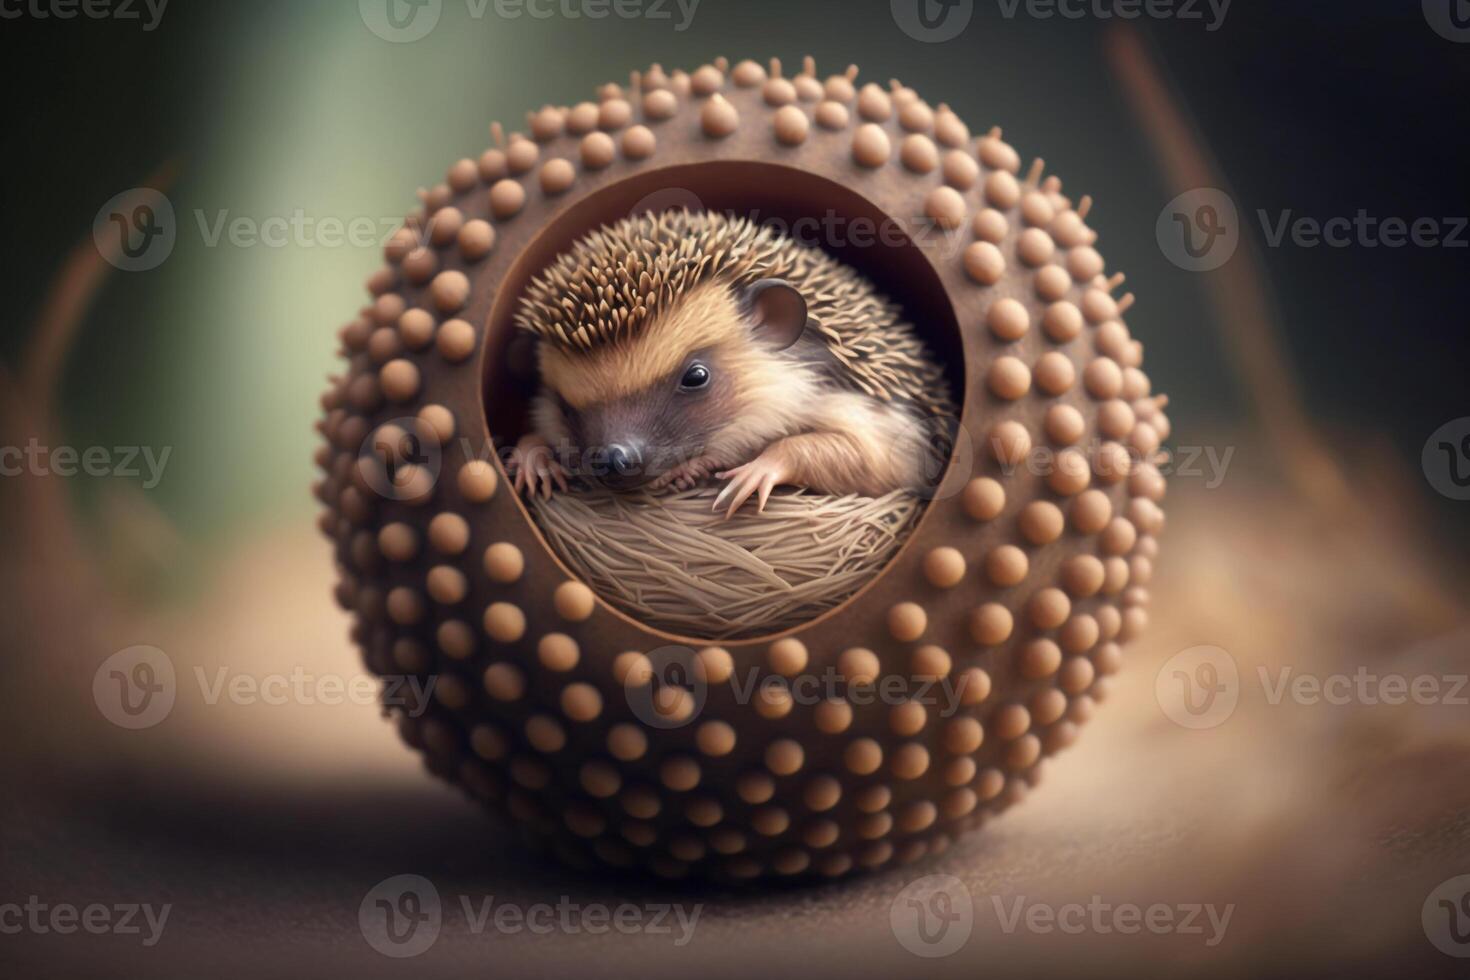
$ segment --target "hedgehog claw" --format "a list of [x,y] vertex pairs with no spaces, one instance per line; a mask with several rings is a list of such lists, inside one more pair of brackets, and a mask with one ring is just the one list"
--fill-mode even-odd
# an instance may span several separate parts
[[757,513],[762,513],[775,486],[789,481],[791,474],[788,466],[768,452],[747,463],[715,475],[722,479],[730,480],[712,504],[712,511],[718,511],[728,498],[730,502],[724,518],[729,520],[753,494],[757,496]]
[[506,464],[508,470],[514,474],[513,486],[516,491],[534,497],[539,493],[543,499],[550,499],[554,485],[564,492],[568,490],[565,470],[554,456],[548,443],[538,436],[533,434],[523,437],[512,450]]
[[549,500],[552,495],[554,486],[567,493],[568,487],[563,467],[554,460],[550,460],[545,464],[539,467],[539,473],[543,499]]
[[709,475],[715,465],[715,460],[702,456],[678,464],[662,474],[650,483],[649,489],[656,492],[671,485],[677,490],[682,491],[691,488]]

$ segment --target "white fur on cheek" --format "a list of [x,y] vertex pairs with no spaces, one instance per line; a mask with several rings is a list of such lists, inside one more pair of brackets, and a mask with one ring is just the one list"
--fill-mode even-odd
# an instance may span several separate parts
[[821,387],[816,373],[806,365],[790,361],[757,345],[743,348],[727,348],[720,359],[724,370],[731,373],[734,387],[730,422],[710,439],[705,453],[729,465],[750,461],[775,440],[809,429],[809,409],[819,400]]

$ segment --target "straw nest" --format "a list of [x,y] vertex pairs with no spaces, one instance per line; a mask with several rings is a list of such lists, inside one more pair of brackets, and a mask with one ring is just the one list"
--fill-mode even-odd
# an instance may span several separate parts
[[649,627],[690,637],[728,639],[774,633],[802,624],[842,602],[875,576],[894,554],[922,510],[922,500],[909,492],[894,492],[878,498],[777,492],[761,514],[749,507],[728,521],[711,509],[721,485],[707,484],[674,494],[618,493],[594,488],[529,501],[535,519],[557,553],[600,595]]

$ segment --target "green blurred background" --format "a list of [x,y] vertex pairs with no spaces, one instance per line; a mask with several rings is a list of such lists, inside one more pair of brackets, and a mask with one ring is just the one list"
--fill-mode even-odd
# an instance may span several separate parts
[[[414,43],[389,43],[368,29],[355,0],[320,0],[206,4],[174,0],[151,31],[138,21],[22,18],[3,21],[7,85],[4,273],[12,308],[0,340],[0,359],[19,364],[47,283],[107,199],[172,162],[178,173],[168,192],[180,227],[174,253],[153,271],[112,273],[87,316],[62,381],[64,437],[72,444],[173,446],[166,478],[150,498],[193,543],[205,544],[257,523],[307,517],[317,395],[334,363],[335,331],[363,301],[362,279],[381,262],[379,247],[207,245],[202,227],[224,217],[369,219],[386,231],[451,161],[486,147],[490,119],[520,127],[527,109],[591,97],[596,84],[653,62],[691,67],[715,57],[781,57],[793,69],[810,52],[823,75],[857,62],[865,79],[898,77],[932,101],[947,100],[977,131],[998,123],[1025,157],[1042,154],[1072,194],[1092,193],[1109,268],[1125,270],[1141,301],[1129,318],[1158,388],[1171,394],[1176,437],[1253,423],[1251,399],[1238,393],[1200,277],[1169,264],[1154,241],[1154,220],[1171,194],[1102,57],[1107,20],[1007,18],[1000,3],[976,3],[969,27],[947,43],[921,43],[898,30],[887,1],[780,3],[700,0],[690,18],[670,0],[666,19],[504,17],[464,0],[445,0],[437,27]],[[1329,217],[1363,208],[1387,216],[1463,214],[1464,90],[1470,49],[1436,36],[1414,4],[1238,2],[1215,32],[1199,22],[1138,20],[1242,207]],[[1465,412],[1464,250],[1269,249],[1265,261],[1309,409],[1336,439],[1384,441],[1415,477],[1414,503],[1460,534],[1464,512],[1417,480],[1418,451],[1432,429]],[[84,478],[71,485],[85,505],[96,488]]]
[[[414,43],[390,43],[368,29],[356,0],[172,1],[152,31],[136,21],[43,18],[0,0],[0,121],[7,136],[0,263],[10,313],[0,322],[0,385],[23,370],[57,272],[91,248],[92,223],[107,200],[165,170],[179,237],[166,262],[146,272],[111,271],[81,321],[59,380],[58,443],[172,448],[161,485],[105,478],[0,480],[0,610],[7,733],[0,849],[14,895],[174,897],[182,912],[164,963],[133,951],[141,970],[195,959],[213,975],[311,963],[360,976],[384,967],[352,932],[364,891],[386,875],[416,869],[462,889],[531,901],[590,887],[538,862],[420,767],[372,705],[181,703],[165,725],[124,733],[95,710],[94,671],[113,652],[141,642],[169,652],[181,670],[336,676],[359,669],[345,614],[330,600],[331,554],[313,527],[313,428],[340,326],[356,313],[380,246],[209,246],[199,220],[368,220],[386,233],[453,161],[486,148],[492,119],[518,129],[528,109],[592,98],[596,85],[652,63],[691,68],[718,56],[815,60],[822,76],[858,63],[864,80],[898,78],[932,102],[947,101],[977,134],[997,123],[1025,159],[1041,154],[1072,195],[1091,194],[1102,253],[1140,299],[1127,316],[1157,390],[1169,392],[1174,444],[1236,449],[1224,487],[1175,478],[1153,623],[1095,726],[1024,812],[951,852],[948,867],[981,894],[1232,896],[1247,909],[1229,947],[1187,966],[1250,975],[1316,959],[1363,969],[1404,953],[1433,956],[1418,917],[1431,883],[1465,867],[1470,752],[1462,710],[1281,709],[1257,697],[1215,734],[1173,730],[1157,710],[1155,678],[1174,652],[1217,643],[1250,669],[1464,673],[1467,505],[1434,493],[1420,468],[1420,448],[1439,425],[1469,415],[1466,248],[1268,248],[1254,220],[1242,226],[1269,300],[1258,324],[1222,312],[1221,273],[1189,273],[1167,260],[1154,234],[1160,211],[1177,192],[1106,54],[1120,30],[1137,33],[1242,214],[1440,218],[1468,215],[1470,49],[1431,30],[1423,9],[1462,0],[1235,0],[1218,31],[1198,21],[1006,18],[1007,0],[972,0],[973,20],[953,41],[925,44],[898,29],[888,2],[700,0],[686,30],[672,1],[667,19],[471,16],[471,0],[444,0],[437,27]],[[890,878],[712,905],[699,951],[715,973],[772,968],[905,976],[917,964],[889,936]],[[1289,479],[1274,392],[1238,372],[1239,338],[1265,326],[1311,432],[1358,493],[1335,513]],[[516,962],[590,975],[628,969],[626,954],[589,942],[487,946],[457,934],[440,942],[438,963],[516,976]],[[1006,962],[1057,968],[1081,947],[987,935],[946,965],[947,976],[1004,975]],[[122,974],[116,947],[40,940],[30,975]],[[1088,969],[1138,976],[1183,959],[1127,938]],[[688,975],[688,955],[637,961],[645,976]],[[0,423],[21,416],[34,393],[1,390]]]

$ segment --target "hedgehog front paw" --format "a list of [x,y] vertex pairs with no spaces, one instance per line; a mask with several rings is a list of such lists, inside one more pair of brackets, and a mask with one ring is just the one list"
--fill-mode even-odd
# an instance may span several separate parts
[[689,489],[711,475],[717,463],[712,457],[701,456],[680,463],[664,473],[650,483],[650,490],[658,491],[672,485],[675,489],[681,491]]
[[539,436],[531,434],[522,438],[512,450],[506,466],[513,476],[513,484],[516,492],[526,492],[533,497],[539,492],[544,499],[550,499],[554,485],[564,492],[568,490],[566,471],[557,459],[549,444]]
[[792,468],[779,451],[768,449],[754,460],[737,467],[717,473],[716,477],[730,480],[713,503],[712,510],[717,511],[728,501],[725,519],[729,519],[753,493],[758,495],[757,513],[763,512],[770,495],[775,486],[791,482],[794,475]]

